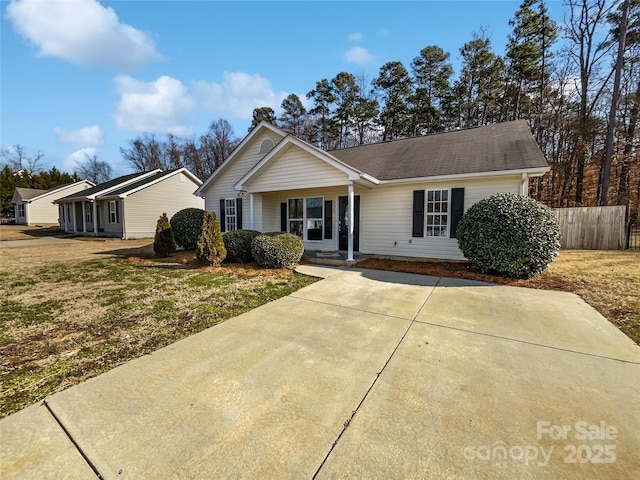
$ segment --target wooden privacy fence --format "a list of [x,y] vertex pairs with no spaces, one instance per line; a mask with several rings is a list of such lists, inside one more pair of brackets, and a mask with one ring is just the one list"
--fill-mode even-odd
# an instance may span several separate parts
[[601,207],[585,207],[553,209],[559,223],[561,235],[561,249],[580,249],[613,250],[625,248],[625,237],[626,231],[625,226],[626,206],[603,206]]

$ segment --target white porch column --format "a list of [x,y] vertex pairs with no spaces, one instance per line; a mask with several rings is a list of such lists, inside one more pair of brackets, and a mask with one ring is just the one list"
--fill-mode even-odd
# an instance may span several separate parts
[[250,227],[249,227],[252,231],[254,228],[254,194],[250,192],[249,196],[250,214]]
[[74,202],[70,205],[72,205],[72,212],[73,228],[73,232],[76,233],[77,233],[77,224],[76,213],[75,202]]
[[98,237],[98,227],[97,206],[97,202],[95,199],[92,204],[93,212],[92,218],[93,222],[93,227],[94,235]]
[[86,203],[84,200],[82,203],[83,227],[83,233],[86,233],[87,231],[86,216]]
[[353,184],[349,184],[348,187],[348,252],[348,256],[347,260],[350,261],[354,260],[353,255],[354,257],[354,205],[355,201],[354,190]]

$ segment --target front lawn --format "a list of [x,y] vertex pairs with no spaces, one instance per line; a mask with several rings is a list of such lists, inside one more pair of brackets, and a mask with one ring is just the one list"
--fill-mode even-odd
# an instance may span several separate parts
[[[2,417],[37,402],[50,394],[97,375],[127,361],[148,353],[268,302],[287,295],[302,287],[312,283],[316,280],[287,270],[263,270],[254,265],[229,265],[218,268],[198,268],[178,255],[164,260],[136,257],[122,258],[104,257],[91,260],[41,265],[17,265],[4,271],[0,283],[0,395],[3,399],[0,411]],[[52,246],[51,261],[57,260]]]

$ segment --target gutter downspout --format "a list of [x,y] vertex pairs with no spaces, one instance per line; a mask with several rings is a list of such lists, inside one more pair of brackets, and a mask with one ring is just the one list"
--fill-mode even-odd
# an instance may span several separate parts
[[528,196],[528,175],[527,173],[523,173],[521,174],[520,195],[523,196]]

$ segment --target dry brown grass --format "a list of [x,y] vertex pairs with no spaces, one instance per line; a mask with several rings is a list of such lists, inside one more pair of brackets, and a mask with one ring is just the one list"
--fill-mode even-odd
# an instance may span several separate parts
[[131,241],[113,240],[95,240],[67,244],[0,249],[0,395],[3,399],[0,409],[0,417],[10,414],[47,396],[161,347],[292,292],[316,280],[285,270],[264,270],[253,264],[200,267],[195,264],[193,252],[180,252],[166,259],[155,259],[151,253],[152,247],[148,239]]
[[439,276],[470,279],[521,287],[566,291],[576,293],[634,341],[640,345],[640,252],[626,251],[571,251],[563,250],[547,271],[529,280],[508,279],[480,273],[473,270],[469,263],[425,262],[415,262],[370,258],[358,263],[357,267]]
[[0,241],[13,240],[25,240],[48,236],[52,236],[62,234],[58,226],[41,226],[7,225],[0,225]]

